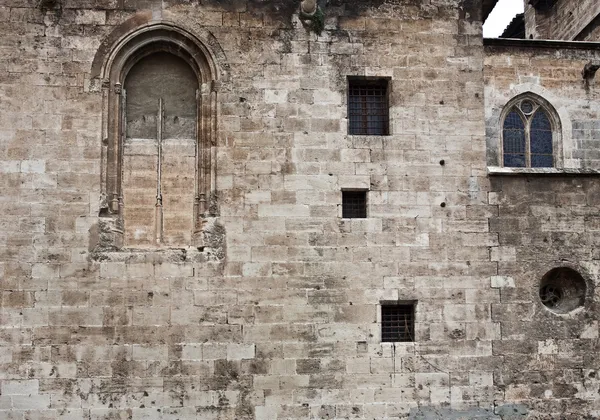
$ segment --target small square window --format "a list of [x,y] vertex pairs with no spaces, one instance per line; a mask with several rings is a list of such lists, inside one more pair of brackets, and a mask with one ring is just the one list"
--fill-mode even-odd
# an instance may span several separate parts
[[348,105],[349,135],[389,135],[389,130],[388,79],[377,79],[349,78]]
[[415,303],[407,304],[381,304],[381,310],[382,342],[414,342],[414,319]]
[[342,191],[342,218],[367,218],[367,191]]

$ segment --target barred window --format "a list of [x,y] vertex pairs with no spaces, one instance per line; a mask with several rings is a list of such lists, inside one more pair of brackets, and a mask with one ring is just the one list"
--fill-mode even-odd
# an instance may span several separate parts
[[342,191],[342,218],[367,218],[367,191]]
[[348,105],[349,135],[389,135],[389,129],[388,79],[375,79],[349,78]]
[[538,102],[531,98],[527,97],[513,104],[503,121],[502,140],[502,146],[503,166],[507,167],[528,168],[542,168],[555,167],[553,126],[549,112]]
[[381,336],[382,342],[414,342],[414,321],[415,303],[407,304],[381,304]]

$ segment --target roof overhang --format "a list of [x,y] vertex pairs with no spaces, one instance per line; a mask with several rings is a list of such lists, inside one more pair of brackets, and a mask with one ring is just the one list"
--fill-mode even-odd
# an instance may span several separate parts
[[498,0],[482,0],[482,21],[485,22],[489,15],[497,4]]
[[600,57],[600,42],[578,41],[550,40],[526,39],[496,38],[484,38],[483,43],[484,47],[497,48],[526,49],[549,49],[572,50],[587,50],[592,51],[595,55]]
[[547,10],[554,6],[556,2],[556,0],[529,0],[529,4],[530,4],[535,8],[538,10]]

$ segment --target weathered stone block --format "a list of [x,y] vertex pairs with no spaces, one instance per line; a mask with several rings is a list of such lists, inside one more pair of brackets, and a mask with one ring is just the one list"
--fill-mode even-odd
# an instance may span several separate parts
[[36,378],[35,380],[4,380],[0,386],[3,395],[34,395],[39,393],[39,382]]

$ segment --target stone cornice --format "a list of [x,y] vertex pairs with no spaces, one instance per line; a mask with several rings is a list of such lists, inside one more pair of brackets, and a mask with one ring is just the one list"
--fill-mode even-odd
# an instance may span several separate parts
[[523,39],[501,38],[484,38],[483,43],[485,47],[498,47],[521,48],[550,49],[567,49],[600,50],[600,42],[569,41],[557,40],[535,40]]

